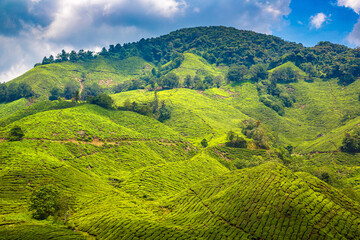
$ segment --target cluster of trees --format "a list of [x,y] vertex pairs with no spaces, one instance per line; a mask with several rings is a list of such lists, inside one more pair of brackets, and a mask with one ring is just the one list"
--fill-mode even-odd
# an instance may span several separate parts
[[44,185],[39,188],[33,192],[30,198],[30,206],[29,208],[32,212],[33,218],[40,220],[46,219],[50,216],[63,218],[64,222],[66,223],[68,217],[75,205],[75,200],[74,196],[66,194],[60,191],[56,186],[52,185]]
[[94,96],[88,96],[86,100],[87,102],[88,103],[97,105],[106,109],[114,109],[113,104],[114,106],[114,102],[112,98],[108,95],[104,93],[101,93],[101,94]]
[[291,67],[287,66],[288,67],[282,67],[278,69],[275,69],[271,74],[271,78],[270,76],[271,81],[275,82],[276,83],[285,83],[297,82],[299,78],[299,73],[298,75],[297,71],[293,70]]
[[239,135],[234,133],[236,132],[230,131],[229,131],[227,135],[227,139],[226,146],[228,147],[243,148],[247,148],[247,143],[245,139],[241,137],[237,136]]
[[79,93],[79,86],[73,82],[71,81],[70,81],[65,84],[64,90],[59,89],[61,88],[55,87],[50,90],[50,93],[49,100],[54,101],[52,100],[57,100],[60,98],[64,98],[68,100],[70,100],[73,98],[80,98]]
[[222,76],[217,76],[215,77],[211,75],[207,75],[202,78],[198,73],[194,78],[189,75],[186,76],[183,82],[181,82],[179,77],[174,73],[171,72],[167,74],[158,78],[154,76],[144,76],[139,79],[135,80],[129,80],[118,84],[113,87],[113,91],[116,93],[133,90],[140,89],[158,90],[159,89],[168,89],[181,88],[181,87],[199,90],[203,90],[214,87],[220,87],[222,82]]
[[280,65],[289,61],[293,62],[305,72],[308,74],[308,78],[315,77],[319,77],[324,79],[337,78],[339,79],[339,84],[344,85],[350,84],[360,77],[360,48],[352,49],[345,46],[328,42],[319,42],[316,46],[309,48],[298,48],[270,62],[269,67],[270,69]]
[[79,61],[94,58],[98,55],[111,58],[123,59],[132,56],[139,56],[150,62],[163,64],[175,59],[172,64],[177,65],[181,59],[176,59],[175,53],[182,53],[186,51],[190,51],[203,57],[212,64],[224,64],[229,65],[233,64],[250,66],[259,63],[269,63],[287,53],[304,47],[300,44],[286,42],[277,37],[257,33],[249,31],[240,31],[234,28],[220,27],[197,27],[199,28],[182,29],[160,37],[148,39],[141,39],[139,42],[111,45],[107,48],[102,48],[101,52],[94,54],[93,52],[81,50],[77,52],[73,51],[68,53],[64,50],[55,57],[44,57],[42,64],[47,64],[55,62],[70,61]]
[[294,93],[294,90],[289,86],[285,86],[275,83],[277,82],[273,79],[269,79],[271,80],[263,80],[258,82],[257,85],[258,92],[260,97],[260,101],[264,103],[266,106],[271,108],[277,112],[281,116],[285,114],[285,107],[291,107],[294,103],[296,101]]
[[349,153],[359,153],[360,151],[360,128],[356,127],[352,132],[353,133],[345,133],[345,136],[342,142],[341,151]]
[[[99,55],[107,58],[118,59],[124,59],[130,56],[138,56],[159,66],[167,63],[163,69],[160,66],[155,75],[165,75],[170,71],[180,65],[184,58],[182,54],[187,51],[197,54],[205,58],[209,63],[214,64],[237,65],[237,72],[230,71],[229,78],[230,81],[237,81],[247,75],[245,68],[239,66],[244,66],[248,69],[255,65],[265,64],[271,69],[289,61],[293,62],[308,74],[309,78],[313,77],[330,78],[339,78],[339,83],[348,85],[360,77],[360,49],[351,49],[344,46],[327,42],[321,42],[317,45],[310,48],[306,48],[299,44],[284,41],[277,37],[256,33],[249,31],[240,31],[234,28],[218,27],[200,27],[198,28],[182,29],[157,38],[143,39],[137,42],[133,43],[110,45],[108,49],[104,47],[99,53],[94,54],[93,52],[81,50],[77,52],[73,51],[68,53],[64,50],[55,57],[44,57],[42,64],[47,64],[55,62],[70,61],[82,61],[96,57]],[[256,79],[265,79],[262,75],[267,73],[262,68],[254,69],[254,71],[260,70],[260,72],[254,74]]]
[[250,67],[250,70],[247,66],[243,65],[232,65],[229,70],[227,74],[227,77],[228,81],[232,82],[236,82],[238,83],[247,80],[257,81],[265,79],[268,77],[268,73],[267,68],[265,64],[255,64]]
[[77,51],[73,50],[69,53],[64,50],[62,50],[61,53],[57,54],[57,55],[55,59],[53,55],[51,55],[48,57],[45,56],[42,61],[41,63],[34,64],[36,65],[34,66],[43,65],[54,63],[55,63],[70,61],[72,62],[83,61],[92,59],[97,56],[93,54],[95,53],[91,51],[78,50],[80,51],[76,52]]
[[11,84],[0,83],[0,103],[5,102],[9,102],[17,100],[21,98],[28,98],[34,96],[34,93],[31,87],[27,83],[23,83],[23,82],[18,84],[14,82],[9,83]]
[[96,83],[92,83],[91,85],[85,85],[80,96],[80,90],[78,85],[72,81],[70,81],[65,84],[65,86],[63,90],[57,87],[51,88],[50,93],[49,100],[54,101],[54,100],[58,100],[60,98],[64,98],[68,100],[72,100],[72,99],[76,101],[83,100],[87,100],[88,97],[94,97],[99,95],[103,93],[105,91],[104,90],[100,85]]
[[252,120],[254,119],[250,119],[248,120],[244,120],[242,123],[242,132],[246,137],[255,140],[253,141],[256,146],[261,149],[268,149],[270,148],[269,141],[268,137],[265,134],[265,132],[261,125],[261,124],[260,120],[256,121]]
[[156,90],[154,93],[154,98],[152,102],[148,103],[144,103],[142,104],[135,101],[132,102],[128,99],[126,99],[122,107],[118,107],[119,110],[132,111],[140,114],[146,116],[153,117],[158,120],[158,121],[163,122],[171,118],[171,109],[166,105],[165,100],[159,101]]

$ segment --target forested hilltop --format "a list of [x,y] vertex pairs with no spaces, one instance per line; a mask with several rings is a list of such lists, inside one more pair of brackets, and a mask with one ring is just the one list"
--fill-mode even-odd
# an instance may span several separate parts
[[269,35],[223,27],[198,27],[178,30],[166,35],[123,45],[116,44],[105,47],[98,53],[83,50],[67,52],[63,50],[56,56],[47,56],[30,71],[7,83],[0,84],[0,239],[360,239],[360,50],[324,41],[310,48]]

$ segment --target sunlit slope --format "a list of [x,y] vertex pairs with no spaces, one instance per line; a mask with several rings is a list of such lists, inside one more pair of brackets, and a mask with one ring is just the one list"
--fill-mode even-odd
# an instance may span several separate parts
[[[269,134],[273,134],[278,136],[280,143],[285,144],[291,144],[297,147],[298,151],[308,151],[321,150],[314,146],[320,141],[325,142],[333,141],[327,137],[338,138],[336,141],[338,147],[346,129],[350,129],[356,125],[354,119],[359,116],[360,101],[358,99],[360,81],[357,81],[348,86],[344,87],[338,85],[336,79],[329,81],[315,80],[312,84],[299,79],[298,82],[289,84],[295,93],[296,101],[293,106],[285,109],[285,116],[280,116],[273,110],[265,106],[259,99],[255,83],[245,83],[238,85],[229,85],[225,87],[226,91],[219,89],[214,90],[212,89],[207,90],[203,93],[217,101],[230,105],[245,114],[254,119],[258,119],[269,129]],[[331,147],[327,150],[336,150],[327,143],[325,147],[321,147],[322,152],[326,148]]]
[[98,55],[97,58],[91,60],[75,62],[63,62],[37,66],[19,77],[10,82],[19,83],[24,82],[30,85],[36,94],[40,95],[43,97],[48,95],[50,90],[54,87],[57,87],[63,89],[65,85],[69,80],[80,86],[79,80],[83,80],[83,85],[90,85],[95,82],[101,85],[99,86],[107,87],[115,85],[120,82],[138,77],[140,75],[150,71],[153,65],[138,57],[131,57],[124,59],[108,59]]
[[77,107],[40,112],[20,119],[7,125],[0,130],[0,136],[5,137],[8,131],[15,125],[20,125],[25,132],[25,138],[34,139],[66,140],[69,139],[76,140],[91,141],[96,138],[106,141],[115,141],[127,138],[145,138],[158,139],[162,138],[170,140],[173,139],[179,140],[181,135],[154,119],[131,112],[123,111],[116,111],[106,110],[98,106],[86,104]]
[[28,102],[29,101],[23,98],[9,103],[4,103],[0,104],[0,119],[8,116],[26,107],[26,105]]
[[[172,112],[171,119],[166,121],[165,124],[180,133],[187,139],[194,141],[200,141],[205,137],[208,141],[214,138],[224,137],[229,130],[239,130],[240,123],[244,120],[249,118],[231,105],[217,99],[209,97],[202,93],[194,90],[186,89],[173,89],[175,90],[170,90],[158,92],[158,96],[160,100],[165,100],[166,104],[171,108]],[[113,95],[116,105],[122,105],[127,98],[131,101],[148,102],[154,98],[154,92],[146,92],[138,90],[138,91],[125,92],[119,94]]]
[[90,207],[82,210],[75,214],[72,220],[82,230],[98,236],[102,239],[126,239],[130,238],[153,239],[219,239],[223,238],[240,239],[251,239],[255,238],[272,239],[359,239],[359,221],[360,206],[346,197],[330,186],[307,174],[294,174],[280,164],[268,163],[255,168],[251,168],[232,172],[202,181],[173,197],[158,204],[150,202],[144,205],[136,205],[132,208],[122,201],[116,202],[115,196],[95,200]]
[[206,75],[210,75],[215,77],[220,75],[223,79],[224,78],[228,69],[229,68],[224,66],[222,67],[216,67],[215,64],[212,65],[208,63],[205,59],[195,54],[189,53],[184,53],[184,59],[180,66],[177,68],[171,71],[172,72],[176,74],[182,79],[183,79],[188,75],[189,75],[193,78],[197,75],[200,77],[205,77]]

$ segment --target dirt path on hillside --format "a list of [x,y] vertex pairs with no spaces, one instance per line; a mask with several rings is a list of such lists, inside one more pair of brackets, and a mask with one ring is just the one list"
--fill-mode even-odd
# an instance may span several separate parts
[[82,79],[80,78],[74,78],[79,82],[80,88],[79,95],[80,97],[84,88],[84,86],[82,82]]
[[[102,141],[98,138],[95,138],[91,141],[84,141],[73,139],[68,139],[58,140],[42,138],[23,138],[23,140],[31,140],[46,141],[60,143],[69,143],[69,142],[77,144],[91,144],[97,146],[103,146],[104,144],[111,145],[120,145],[126,143],[130,144],[133,142],[157,142],[163,144],[161,145],[166,145],[170,146],[174,144],[181,143],[179,142],[184,143],[190,145],[190,142],[184,141],[173,140],[163,139],[156,139],[136,138],[131,138],[117,139],[113,139],[109,141]],[[0,139],[0,143],[4,141],[6,141],[6,139]]]

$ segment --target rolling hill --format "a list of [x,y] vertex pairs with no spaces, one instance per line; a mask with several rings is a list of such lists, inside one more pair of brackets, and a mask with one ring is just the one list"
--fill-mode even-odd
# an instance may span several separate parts
[[[223,27],[201,27],[179,30],[163,36],[123,45],[85,59],[78,58],[38,65],[28,72],[8,83],[27,83],[35,93],[31,98],[0,103],[0,239],[360,239],[360,154],[341,152],[345,134],[352,133],[360,124],[359,80],[356,74],[348,75],[348,63],[358,62],[357,50],[325,42],[311,48],[284,41],[276,37]],[[71,210],[43,220],[35,220],[29,208],[33,194],[43,186],[52,186],[65,195],[75,199]],[[48,100],[51,91],[55,86],[62,91],[69,80],[82,90],[96,82],[115,103],[110,110],[83,100]],[[20,141],[8,141],[9,132],[19,125],[25,134]],[[241,64],[245,70],[236,81],[229,81],[228,73]],[[241,148],[229,146],[230,131],[247,145]],[[163,121],[157,120],[162,105],[172,114],[170,118]],[[275,74],[290,73],[295,77],[275,80]],[[265,77],[257,76],[255,66],[266,73]],[[273,103],[280,104],[283,113],[274,107]],[[148,108],[150,112],[141,112],[139,107]],[[265,148],[258,141],[266,142]],[[250,126],[252,133],[245,131]]]

